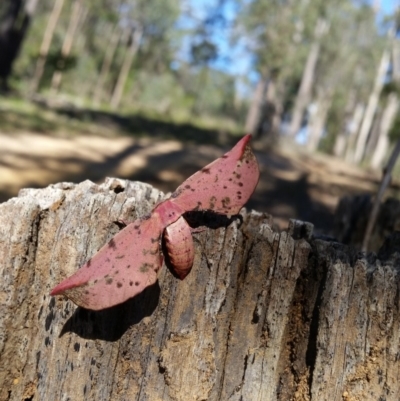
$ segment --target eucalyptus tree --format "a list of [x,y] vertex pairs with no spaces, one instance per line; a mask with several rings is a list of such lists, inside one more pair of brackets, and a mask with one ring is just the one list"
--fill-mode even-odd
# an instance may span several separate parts
[[8,90],[8,82],[12,71],[13,65],[20,51],[20,49],[25,38],[33,18],[35,10],[39,0],[29,0],[25,1],[21,0],[5,0],[1,2],[0,9],[0,84],[3,90]]
[[[318,64],[315,70],[313,82],[313,90],[310,95],[310,104],[313,106],[308,108],[308,122],[307,126],[308,136],[307,146],[311,150],[316,150],[324,134],[324,149],[330,151],[335,147],[337,152],[343,154],[346,138],[341,132],[346,130],[347,121],[357,107],[358,103],[368,95],[368,88],[372,81],[374,74],[374,62],[379,56],[379,37],[375,24],[375,12],[370,6],[361,7],[355,6],[353,2],[343,1],[336,5],[332,4],[325,9],[325,16],[330,25],[329,35],[325,36],[320,42],[320,48]],[[334,147],[335,140],[342,135],[341,144]],[[338,152],[341,145],[342,151]]]

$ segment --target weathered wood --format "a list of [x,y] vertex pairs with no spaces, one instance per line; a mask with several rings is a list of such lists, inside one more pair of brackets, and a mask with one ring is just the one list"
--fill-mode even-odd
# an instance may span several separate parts
[[179,281],[165,268],[160,272],[159,283],[122,305],[95,313],[77,307],[65,298],[54,298],[47,295],[54,285],[70,274],[118,231],[116,220],[131,220],[150,211],[162,194],[145,184],[109,179],[99,186],[87,181],[78,185],[63,183],[39,190],[25,189],[18,197],[0,205],[0,303],[0,400],[213,400],[397,400],[400,393],[400,334],[398,260],[399,241],[394,238],[379,255],[380,259],[355,254],[343,245],[313,238],[311,224],[293,221],[288,232],[278,233],[271,229],[272,217],[256,212],[246,213],[226,226],[206,215],[207,229],[196,234],[195,264],[192,271],[184,281]]

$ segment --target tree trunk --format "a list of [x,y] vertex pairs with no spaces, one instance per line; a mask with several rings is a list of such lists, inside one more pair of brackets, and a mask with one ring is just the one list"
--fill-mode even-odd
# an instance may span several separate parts
[[364,152],[364,158],[370,158],[377,144],[380,129],[381,121],[382,123],[383,110],[379,107],[377,107],[374,119],[370,129],[370,131]]
[[28,0],[24,2],[23,0],[9,0],[8,8],[4,18],[0,25],[0,85],[2,90],[8,90],[8,81],[12,71],[13,64],[17,57],[29,27],[37,5],[38,0]]
[[308,126],[308,130],[307,149],[312,152],[317,151],[319,143],[322,136],[328,114],[329,109],[331,105],[332,99],[332,95],[325,91],[321,91],[318,96],[314,111],[310,117],[310,121]]
[[348,138],[348,142],[347,146],[345,159],[350,162],[354,162],[354,157],[355,145],[357,137],[357,133],[359,132],[359,128],[363,117],[365,108],[363,104],[359,102],[355,107],[353,116],[350,125],[349,123],[348,133],[349,137]]
[[261,108],[263,103],[266,83],[264,79],[261,76],[255,88],[250,107],[247,114],[245,126],[245,132],[252,135],[256,134],[260,119],[261,112]]
[[377,169],[382,166],[383,162],[388,150],[389,145],[389,141],[388,134],[393,123],[395,119],[397,112],[399,108],[399,102],[398,98],[396,94],[393,93],[389,95],[387,103],[382,115],[380,123],[380,127],[379,134],[377,142],[371,161],[371,167]]
[[73,42],[78,26],[83,15],[85,15],[81,2],[81,0],[75,0],[73,5],[70,19],[69,24],[64,40],[61,52],[62,59],[59,62],[59,70],[55,71],[52,78],[51,87],[51,91],[54,93],[58,92],[60,87],[62,78],[63,70],[65,66],[65,62],[71,51]]
[[356,98],[354,89],[349,91],[349,92],[345,109],[345,115],[344,117],[338,133],[336,136],[335,142],[333,150],[334,155],[340,158],[343,158],[345,153],[346,147],[348,146],[349,134],[349,127],[351,119],[354,109],[356,105]]
[[122,98],[123,92],[129,72],[133,62],[134,57],[136,54],[139,48],[142,35],[142,27],[137,27],[134,32],[131,39],[131,43],[125,55],[124,59],[111,99],[110,104],[113,109],[116,109],[119,105]]
[[0,206],[0,289],[2,308],[0,318],[0,400],[155,400],[177,401],[198,400],[291,400],[340,401],[353,399],[397,401],[400,390],[400,373],[398,366],[400,343],[400,309],[397,253],[399,241],[380,255],[380,260],[363,257],[340,244],[313,238],[311,224],[292,221],[288,232],[277,233],[271,230],[271,216],[253,212],[222,227],[215,218],[208,219],[210,227],[195,235],[196,250],[193,270],[184,281],[178,281],[165,267],[160,274],[158,283],[124,304],[97,313],[79,308],[66,299],[49,297],[50,289],[74,271],[118,230],[113,221],[146,215],[162,195],[147,184],[109,179],[99,186],[87,181],[80,184],[62,183],[43,189],[23,189],[18,196]]
[[370,240],[377,218],[382,199],[385,192],[390,183],[393,169],[397,161],[400,154],[400,140],[398,140],[393,150],[386,167],[377,193],[375,197],[374,202],[373,208],[369,217],[368,223],[366,228],[362,246],[362,251],[367,251]]
[[400,82],[400,40],[395,36],[393,43],[392,50],[392,77],[393,81],[398,82]]
[[282,110],[283,108],[282,99],[279,92],[282,89],[279,84],[275,79],[271,78],[268,81],[264,101],[262,102],[261,111],[255,134],[255,138],[267,146],[272,146],[277,144],[281,123]]
[[64,1],[65,0],[56,0],[51,14],[49,18],[40,49],[39,56],[37,61],[35,70],[34,74],[32,78],[30,92],[32,94],[36,92],[39,86],[40,81],[44,71],[44,68],[49,50],[56,26],[60,16]]
[[92,102],[96,107],[100,103],[103,91],[104,82],[109,73],[114,55],[121,37],[122,31],[117,24],[116,24],[110,36],[105,52],[105,54],[100,73],[95,86],[93,94]]
[[378,103],[381,92],[384,84],[384,78],[386,74],[389,64],[390,58],[390,54],[389,50],[385,50],[382,56],[375,80],[375,83],[369,98],[367,106],[358,136],[354,156],[354,163],[360,163],[364,155],[366,144],[373,120]]
[[319,19],[315,29],[315,39],[312,45],[309,53],[307,59],[298,93],[296,97],[294,108],[292,114],[291,123],[287,134],[294,139],[301,128],[304,112],[311,98],[311,94],[314,77],[320,50],[320,39],[328,31],[328,25],[325,20]]

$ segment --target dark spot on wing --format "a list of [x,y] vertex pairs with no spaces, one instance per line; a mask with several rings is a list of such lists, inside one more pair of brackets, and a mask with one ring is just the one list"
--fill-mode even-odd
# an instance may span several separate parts
[[201,172],[206,174],[210,174],[210,169],[208,168],[204,168],[200,170],[202,171]]
[[90,258],[87,262],[87,267],[90,267],[91,265],[91,260]]
[[192,187],[188,184],[186,184],[185,187],[186,189],[190,189]]
[[134,225],[134,229],[136,230],[139,229],[140,225]]
[[149,269],[153,268],[153,265],[148,263],[145,263],[141,265],[139,269],[141,273],[145,273],[149,271]]
[[223,189],[227,189],[227,185],[226,187],[224,184]]
[[117,282],[117,287],[120,288],[124,285],[120,282]]
[[139,286],[140,284],[140,282],[136,281],[135,284],[135,286]]
[[241,187],[243,187],[243,183],[241,182],[240,182],[237,184]]
[[111,262],[110,258],[107,257],[106,260],[107,263],[110,263]]
[[241,178],[241,174],[237,173],[236,176],[236,178],[240,179]]
[[116,247],[117,247],[114,239],[113,238],[108,242],[108,246],[112,248],[112,249],[116,249]]
[[130,264],[125,267],[129,269],[131,266]]
[[231,201],[229,197],[226,197],[222,199],[222,204],[224,208],[228,208],[229,210],[229,205]]
[[225,159],[229,157],[226,155],[221,156],[222,159]]
[[107,278],[105,281],[107,285],[108,285],[112,284],[113,280],[112,278]]
[[133,281],[130,281],[129,284],[131,287],[133,285]]

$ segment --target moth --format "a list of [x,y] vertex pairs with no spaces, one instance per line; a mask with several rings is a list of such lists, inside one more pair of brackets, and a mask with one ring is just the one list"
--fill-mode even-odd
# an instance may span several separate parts
[[227,153],[188,178],[166,199],[157,204],[149,215],[140,218],[129,224],[118,233],[106,244],[74,274],[60,283],[51,291],[51,295],[65,295],[79,306],[93,310],[101,310],[121,303],[138,294],[156,282],[158,273],[163,263],[161,244],[163,235],[170,261],[176,274],[180,279],[184,279],[192,267],[194,258],[194,249],[191,229],[185,219],[184,214],[191,211],[209,211],[230,216],[237,215],[254,191],[259,180],[259,169],[257,161],[249,145],[251,135],[246,135]]

